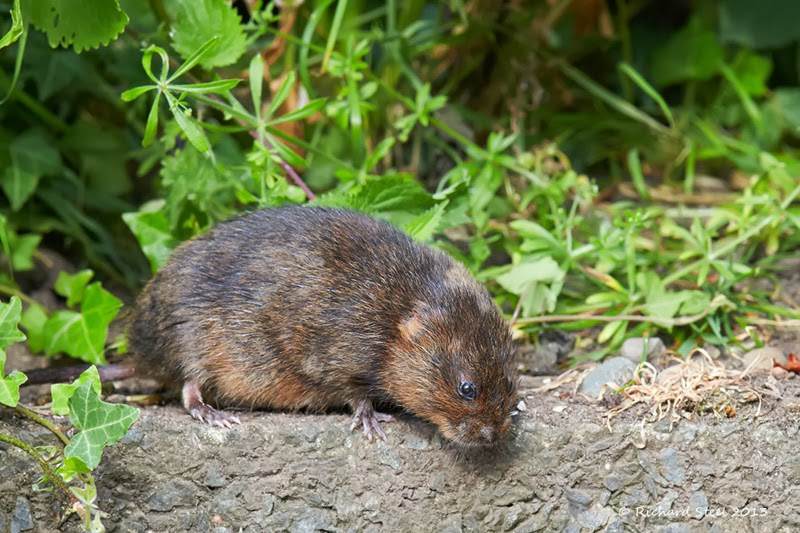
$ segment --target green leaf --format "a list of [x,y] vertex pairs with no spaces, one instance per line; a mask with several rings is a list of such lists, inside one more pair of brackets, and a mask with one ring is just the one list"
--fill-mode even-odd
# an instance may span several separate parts
[[237,61],[246,51],[246,39],[239,15],[227,0],[177,0],[178,6],[175,22],[172,26],[172,44],[184,59],[189,58],[197,50],[215,36],[217,41],[203,54],[200,64],[207,69],[228,65]]
[[251,60],[249,68],[249,77],[251,97],[253,102],[254,111],[257,118],[261,118],[262,100],[262,93],[264,77],[264,66],[261,54],[255,54]]
[[148,259],[153,273],[158,271],[171,254],[173,249],[178,245],[178,241],[171,234],[169,220],[163,210],[165,200],[156,200],[143,205],[138,212],[126,213],[122,215],[124,221],[136,237],[143,252]]
[[66,48],[72,46],[77,52],[107,44],[121,33],[129,21],[128,17],[118,4],[117,0],[92,0],[91,4],[65,0],[25,0],[23,12],[26,19],[39,29],[46,32],[50,46],[54,48],[60,45]]
[[22,315],[20,325],[24,328],[27,339],[30,352],[35,354],[41,352],[44,348],[45,342],[44,331],[44,327],[48,317],[48,312],[44,307],[38,304],[31,304]]
[[100,461],[104,448],[113,444],[126,433],[130,427],[138,418],[140,414],[138,410],[126,405],[115,405],[101,401],[98,392],[93,388],[92,383],[86,382],[77,389],[69,400],[70,414],[70,419],[73,425],[81,431],[71,439],[71,443],[65,447],[64,454],[67,458],[79,458],[90,470],[96,468]]
[[30,129],[15,138],[9,145],[9,152],[11,159],[11,163],[0,178],[3,191],[9,199],[12,208],[15,212],[20,209],[31,196],[36,189],[40,178],[45,175],[56,174],[61,170],[61,161],[59,152],[45,132],[39,129]]
[[699,16],[694,16],[684,28],[674,34],[662,48],[654,52],[652,60],[652,78],[655,85],[661,87],[677,83],[694,80],[706,80],[719,73],[724,59],[724,49],[719,43],[714,32],[708,28]]
[[191,116],[191,110],[182,106],[172,97],[167,92],[167,97],[171,104],[170,109],[177,123],[195,149],[202,153],[208,151],[209,147],[208,141],[200,126],[194,120]]
[[98,395],[101,393],[101,383],[97,367],[93,365],[85,371],[71,384],[51,384],[52,408],[53,414],[64,416],[69,415],[70,411],[69,404],[69,400],[80,387],[89,382]]
[[6,376],[4,367],[6,360],[6,354],[4,350],[0,348],[0,404],[15,408],[19,400],[19,386],[27,380],[27,376],[18,371],[14,371],[10,375]]
[[719,15],[719,28],[720,38],[723,43],[734,43],[750,49],[780,48],[800,39],[800,28],[797,23],[800,18],[800,4],[795,0],[775,0],[756,4],[748,0],[726,0],[717,3]]
[[423,242],[430,240],[439,228],[443,217],[444,211],[449,201],[443,201],[405,225],[403,229],[416,240]]
[[85,289],[80,313],[73,311],[59,311],[53,314],[47,321],[44,328],[45,336],[45,352],[47,356],[60,352],[93,364],[105,364],[104,347],[108,332],[108,326],[116,315],[121,305],[120,301],[102,288],[99,282],[95,282]]
[[205,94],[216,94],[225,92],[234,88],[238,85],[241,80],[239,79],[225,79],[210,82],[191,84],[185,84],[170,85],[170,90],[177,92]]
[[17,327],[20,320],[21,310],[21,301],[17,296],[12,296],[8,304],[0,302],[0,350],[4,350],[8,345],[23,341],[27,338]]
[[153,141],[157,133],[158,123],[158,116],[159,104],[162,93],[158,93],[153,101],[146,124],[145,133],[143,137],[142,144],[143,148],[149,146]]
[[556,261],[549,257],[543,257],[538,259],[523,261],[513,267],[507,272],[497,277],[496,281],[506,290],[522,298],[522,306],[523,316],[533,316],[553,311],[562,288],[565,274]]
[[11,253],[11,262],[14,271],[28,271],[34,268],[33,256],[37,249],[43,235],[35,234],[30,234],[20,235],[13,232],[9,232],[9,245]]
[[152,85],[145,86],[141,86],[130,89],[123,92],[121,96],[121,99],[126,102],[129,102],[134,100],[140,96],[150,91],[157,89],[159,87]]
[[0,403],[12,407],[16,406],[19,399],[19,386],[28,379],[22,372],[15,371],[6,377],[5,368],[6,357],[5,348],[11,344],[25,340],[25,336],[18,328],[21,311],[21,300],[14,295],[8,303],[0,303]]
[[55,292],[61,296],[67,298],[67,306],[71,308],[82,301],[85,289],[94,274],[93,270],[86,269],[71,275],[63,271],[60,272],[58,277],[54,286]]
[[267,116],[269,117],[273,115],[284,101],[285,101],[294,85],[296,79],[296,75],[294,71],[289,71],[285,77],[278,90],[273,96],[267,111]]
[[11,10],[12,24],[8,31],[0,40],[0,49],[4,48],[14,43],[22,36],[24,28],[20,6],[20,0],[14,0],[14,8]]
[[345,192],[339,191],[322,195],[318,199],[319,205],[334,207],[344,207],[358,210],[371,214],[401,227],[411,222],[427,210],[434,207],[437,203],[419,182],[407,176],[397,175],[390,175],[380,178],[369,178]]
[[277,124],[301,120],[312,115],[324,107],[326,100],[325,98],[321,98],[310,101],[307,105],[295,110],[275,118],[266,122],[266,126],[273,126]]

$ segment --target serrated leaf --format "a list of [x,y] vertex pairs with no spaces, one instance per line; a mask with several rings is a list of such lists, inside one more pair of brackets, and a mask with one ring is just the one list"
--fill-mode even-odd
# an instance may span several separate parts
[[430,240],[432,236],[436,233],[440,226],[446,206],[448,202],[444,201],[425,212],[410,222],[404,225],[403,229],[416,240],[423,242]]
[[55,292],[61,296],[67,298],[67,306],[71,308],[81,301],[83,297],[85,289],[94,274],[93,270],[86,269],[71,275],[66,272],[62,271],[59,274],[54,287]]
[[170,223],[162,208],[165,202],[162,200],[157,202],[153,202],[142,207],[138,212],[124,213],[122,218],[136,238],[143,252],[150,262],[152,273],[157,272],[171,254],[173,249],[178,245],[178,241],[174,239],[170,231]]
[[172,44],[184,59],[191,57],[193,53],[212,38],[217,37],[216,42],[203,54],[200,64],[207,69],[228,65],[237,61],[246,52],[246,39],[239,15],[227,0],[178,0],[178,11],[172,29]]
[[94,0],[90,3],[61,0],[26,0],[23,11],[27,21],[46,33],[50,46],[54,48],[60,45],[66,48],[72,46],[77,52],[107,44],[121,33],[129,21],[128,17],[118,4],[117,0]]
[[53,413],[64,416],[69,414],[69,400],[80,387],[89,382],[92,387],[99,395],[101,391],[101,383],[97,367],[93,365],[85,371],[71,384],[51,384],[52,408]]
[[138,418],[140,414],[138,410],[130,406],[103,402],[90,381],[82,385],[77,389],[69,400],[70,414],[70,419],[73,425],[81,431],[71,439],[70,444],[65,447],[64,454],[67,458],[78,458],[92,471],[100,462],[104,448],[113,444],[126,433],[130,427]]
[[45,338],[45,350],[46,356],[61,352],[92,364],[105,364],[105,359],[103,351],[108,332],[108,326],[116,315],[121,305],[120,301],[102,288],[99,282],[95,282],[85,289],[80,313],[73,311],[57,311],[47,321],[44,328]]

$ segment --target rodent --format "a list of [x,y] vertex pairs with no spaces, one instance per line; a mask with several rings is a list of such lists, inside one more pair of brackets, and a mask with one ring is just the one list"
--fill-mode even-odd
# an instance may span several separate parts
[[221,405],[257,408],[322,410],[349,405],[355,415],[351,429],[362,426],[367,437],[385,437],[380,423],[392,418],[374,410],[376,404],[393,404],[435,424],[447,439],[461,445],[491,445],[508,435],[512,412],[517,401],[517,375],[510,329],[485,288],[459,263],[440,250],[418,243],[390,224],[353,211],[307,206],[285,206],[256,211],[222,223],[207,233],[181,244],[140,294],[131,313],[128,338],[137,369],[166,382],[182,382],[182,403],[193,417],[215,426],[229,426],[240,421],[233,415],[204,404],[203,394],[213,395]]

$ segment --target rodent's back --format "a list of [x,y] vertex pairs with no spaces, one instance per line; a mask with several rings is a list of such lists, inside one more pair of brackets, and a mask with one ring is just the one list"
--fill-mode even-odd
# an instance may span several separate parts
[[156,374],[168,379],[195,379],[229,403],[278,408],[320,408],[353,403],[364,396],[401,405],[443,427],[450,418],[462,422],[474,413],[474,400],[464,403],[458,389],[462,382],[481,381],[487,399],[498,407],[484,410],[494,420],[505,419],[516,386],[508,328],[484,288],[474,281],[464,268],[442,252],[413,242],[408,236],[388,224],[358,213],[343,210],[292,206],[258,211],[221,224],[205,235],[183,243],[143,292],[134,311],[129,335],[131,351]]

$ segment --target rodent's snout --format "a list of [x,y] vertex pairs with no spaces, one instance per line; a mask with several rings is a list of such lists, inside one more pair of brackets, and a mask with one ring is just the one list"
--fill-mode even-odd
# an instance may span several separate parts
[[464,420],[456,425],[454,429],[456,434],[454,440],[462,444],[470,446],[491,446],[504,439],[509,432],[511,423],[511,418],[507,417],[499,423],[489,423],[479,420]]

